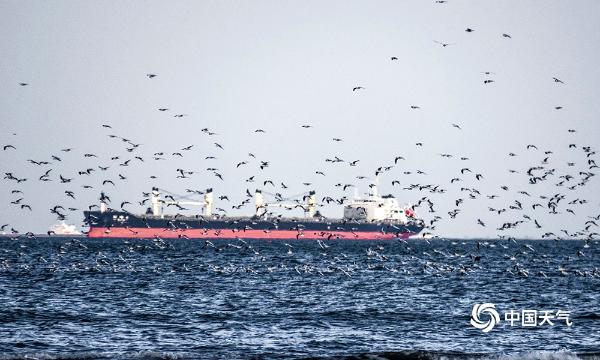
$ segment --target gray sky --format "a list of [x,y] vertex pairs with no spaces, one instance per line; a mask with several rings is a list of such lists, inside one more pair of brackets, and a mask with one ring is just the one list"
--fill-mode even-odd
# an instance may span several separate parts
[[[367,192],[369,182],[355,176],[373,176],[376,167],[393,165],[395,155],[407,158],[380,177],[382,193],[393,193],[401,203],[415,203],[425,195],[435,202],[435,215],[424,206],[416,212],[425,219],[443,216],[434,233],[451,236],[539,236],[548,231],[580,231],[590,216],[600,215],[598,178],[592,177],[586,185],[570,191],[566,186],[579,182],[579,171],[590,171],[583,146],[598,147],[600,103],[597,92],[600,81],[600,1],[447,1],[296,1],[5,1],[0,1],[0,82],[0,145],[13,144],[17,149],[0,150],[0,170],[28,180],[19,184],[7,179],[0,181],[0,221],[22,231],[44,231],[57,220],[48,210],[56,204],[80,209],[69,213],[68,222],[81,225],[83,208],[96,203],[101,188],[111,196],[115,209],[124,199],[134,203],[154,185],[176,192],[213,187],[217,195],[227,194],[232,202],[216,201],[232,215],[253,214],[252,204],[234,212],[230,207],[243,201],[246,188],[293,195],[315,188],[320,199],[327,195],[338,198],[344,195],[336,183],[352,183]],[[530,186],[527,168],[540,165],[556,171],[544,182]],[[531,209],[531,205],[558,193],[566,195],[553,215],[545,208]],[[522,220],[524,213],[544,226],[539,230],[529,221],[510,231],[496,231],[503,222]],[[402,190],[411,184],[432,184],[448,190],[445,194]],[[107,137],[109,133],[124,137],[141,146],[129,154],[123,141]],[[331,206],[321,209],[326,216],[341,217],[343,208]],[[456,219],[448,219],[459,197],[465,200]],[[197,172],[189,179],[176,179],[178,168]],[[19,198],[34,209],[30,212],[10,202]],[[193,144],[182,160],[170,154]],[[482,193],[473,200],[461,187],[474,188]],[[561,187],[555,186],[566,173],[576,177]],[[27,163],[27,159],[53,162],[45,167]],[[37,180],[49,168],[51,183]],[[80,177],[76,172],[92,167],[97,171]],[[525,210],[511,210],[514,200],[522,202]],[[344,164],[324,162],[335,156],[345,159]],[[152,160],[155,152],[164,152],[166,160]],[[260,171],[259,160],[270,161],[270,167]],[[225,181],[216,178],[210,168],[218,168]],[[508,210],[500,215],[488,211],[489,207]],[[76,201],[65,196],[64,190],[75,191]],[[574,199],[587,199],[587,204],[566,204]],[[210,136],[200,131],[205,127],[219,134]],[[104,179],[112,179],[116,185],[101,186]],[[74,180],[61,185],[58,175]],[[144,207],[129,206],[131,212],[142,212]],[[261,183],[272,178],[277,188]],[[70,154],[59,151],[69,146],[75,149]],[[117,164],[131,158],[128,168]],[[99,158],[84,158],[85,153],[97,154]],[[63,161],[51,161],[51,154],[59,156]],[[475,173],[484,174],[482,181],[475,180]],[[256,183],[244,182],[255,174]],[[459,173],[466,166],[474,173]],[[360,159],[355,168],[347,162]],[[390,185],[397,178],[402,186]],[[539,150],[525,148],[534,143]],[[517,192],[527,190],[531,198]],[[111,166],[102,172],[97,166]],[[10,194],[20,188],[24,194]],[[159,75],[150,80],[146,73]],[[476,224],[479,217],[487,226]],[[456,176],[463,181],[450,183]]]

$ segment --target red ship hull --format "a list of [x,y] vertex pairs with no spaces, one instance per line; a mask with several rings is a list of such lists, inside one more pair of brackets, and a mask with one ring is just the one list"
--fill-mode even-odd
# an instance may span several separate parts
[[299,239],[328,240],[335,239],[358,240],[387,240],[401,238],[405,239],[412,235],[417,235],[413,233],[406,233],[398,234],[378,232],[362,232],[340,231],[331,232],[321,231],[307,231],[299,232],[295,230],[273,230],[269,231],[261,230],[245,230],[223,229],[218,230],[198,229],[172,229],[150,228],[92,227],[88,233],[88,237],[93,238],[177,238],[204,239],[233,239],[237,238],[248,239],[294,240]]

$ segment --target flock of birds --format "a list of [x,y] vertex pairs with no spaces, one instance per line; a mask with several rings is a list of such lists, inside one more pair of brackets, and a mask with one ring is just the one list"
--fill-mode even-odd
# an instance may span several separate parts
[[[558,232],[544,231],[544,226],[537,218],[536,212],[544,211],[552,215],[565,214],[577,216],[578,207],[588,204],[588,200],[577,196],[577,190],[587,185],[594,177],[596,151],[590,146],[584,146],[573,143],[568,146],[570,152],[579,151],[585,162],[583,169],[577,160],[568,161],[566,168],[573,171],[562,172],[552,161],[553,150],[540,151],[534,143],[524,146],[525,151],[540,154],[540,161],[532,164],[522,171],[528,182],[528,187],[515,190],[510,185],[500,185],[497,193],[482,193],[475,184],[485,180],[485,176],[465,165],[452,174],[447,183],[428,183],[424,181],[409,184],[396,178],[391,181],[392,187],[401,187],[404,191],[418,192],[418,201],[411,207],[423,216],[428,215],[426,235],[434,232],[439,221],[456,219],[462,211],[461,206],[468,201],[479,199],[493,200],[497,198],[507,199],[505,204],[488,205],[489,212],[499,215],[506,213],[518,218],[506,219],[496,229],[500,238],[509,238],[505,230],[516,229],[528,223],[539,229],[541,238],[576,238],[595,239],[600,235],[597,231],[600,215],[587,216],[579,229],[562,229]],[[14,197],[7,206],[17,217],[20,211],[32,212],[35,206],[28,201],[19,186],[27,181],[58,182],[65,185],[64,197],[77,200],[77,193],[70,185],[80,179],[82,189],[89,191],[104,191],[109,202],[111,188],[118,186],[128,179],[127,169],[138,167],[149,162],[167,161],[174,158],[183,158],[194,151],[195,144],[184,146],[174,151],[152,151],[144,153],[142,144],[134,142],[131,138],[109,133],[108,137],[124,147],[122,153],[116,153],[107,159],[91,152],[76,153],[74,148],[68,147],[61,149],[59,153],[49,154],[48,159],[27,159],[28,164],[42,169],[38,179],[30,179],[19,176],[18,170],[4,172],[4,181],[12,186],[9,193]],[[260,172],[270,166],[271,160],[257,158],[256,154],[248,153],[247,158],[239,160],[235,165],[236,169],[254,164],[260,171],[244,180],[248,186],[255,183],[268,189],[273,189],[275,201],[290,200],[282,193],[290,187],[282,181],[260,177]],[[78,156],[96,161],[96,165],[77,170],[73,174],[56,173],[52,164],[62,163],[67,156]],[[461,197],[443,200],[455,206],[444,215],[437,210],[432,194],[445,194],[449,187],[460,187]],[[48,210],[59,220],[68,220],[68,212],[75,212],[79,215],[82,209],[64,204],[55,204]],[[381,176],[400,166],[405,157],[398,155],[385,164],[372,170],[371,176]],[[361,160],[344,160],[340,154],[323,160],[333,165],[356,167]],[[127,200],[120,202],[119,209],[126,211],[131,205],[147,206],[150,194],[142,192],[142,197],[134,202]],[[327,195],[321,198],[321,204],[343,205],[349,201],[349,196],[336,197]],[[23,233],[7,223],[0,225],[0,231],[9,232],[15,237],[23,236],[34,237],[32,232]],[[188,179],[201,172],[177,167],[175,171],[175,179]],[[230,204],[231,208],[238,210],[251,204],[253,194],[247,188],[240,204]],[[555,192],[534,196],[535,188],[544,183],[554,183]],[[222,181],[224,176],[216,166],[208,166],[205,171]],[[176,203],[174,193],[165,197],[177,211],[190,210]],[[441,158],[458,158],[467,165],[470,157],[442,153]],[[332,185],[344,192],[356,186],[352,183],[338,183]],[[403,170],[403,176],[417,175],[426,176],[426,172],[418,169],[414,171]],[[6,153],[19,151],[14,144],[5,144],[2,149]],[[186,188],[187,195],[198,196],[204,194],[202,190]],[[205,127],[202,131],[208,138],[220,136],[214,131]],[[216,152],[225,151],[224,145],[210,139]],[[223,207],[216,207],[216,216],[226,216],[228,210]],[[222,203],[229,202],[232,197],[229,193],[217,197]],[[472,220],[478,226],[487,227],[488,223],[479,218]],[[218,155],[208,155],[203,159],[217,162]],[[552,82],[562,86],[564,82],[556,77],[551,77]],[[105,123],[100,127],[109,132],[113,130],[111,125]],[[313,125],[303,124],[300,131],[309,131]],[[356,181],[369,180],[370,176],[358,175]],[[450,126],[460,132],[463,127],[453,122]],[[326,177],[324,170],[314,170],[315,175]],[[254,134],[266,133],[266,129],[255,129]],[[331,137],[332,142],[344,141],[339,137]],[[92,183],[94,176],[100,184],[99,188]],[[519,170],[509,169],[510,174],[520,174]],[[363,86],[356,86],[351,91],[364,90]],[[304,187],[312,186],[312,182],[301,182]],[[148,73],[148,79],[152,79],[159,75]],[[157,175],[150,175],[150,181],[157,180]],[[171,110],[160,107],[157,111],[166,112]],[[414,145],[421,149],[424,143],[418,142]],[[93,204],[86,209],[92,210],[99,205]],[[516,157],[517,153],[509,152],[508,157]],[[117,169],[108,177],[109,169]],[[182,117],[188,114],[178,114],[173,117]],[[420,109],[415,105],[411,105],[411,109]],[[575,133],[575,129],[569,129],[568,133]],[[301,199],[294,199],[299,205]],[[275,216],[271,211],[268,215]]]
[[399,240],[390,244],[383,242],[365,247],[349,248],[340,243],[331,243],[320,241],[297,243],[246,241],[242,239],[215,241],[206,240],[203,245],[190,247],[182,242],[175,243],[158,238],[145,240],[127,239],[107,242],[105,247],[89,244],[77,238],[63,239],[52,246],[40,247],[30,242],[11,243],[0,250],[0,273],[13,273],[44,274],[60,272],[109,273],[181,273],[196,272],[229,276],[236,274],[296,274],[302,276],[341,276],[350,278],[361,274],[387,272],[402,276],[431,276],[445,278],[456,276],[476,276],[493,273],[504,277],[535,278],[578,277],[600,279],[600,267],[594,266],[592,242],[587,241],[572,254],[568,253],[573,250],[569,245],[558,251],[550,244],[512,240],[475,242],[450,240],[446,242],[431,243],[427,240]]
[[[509,172],[526,178],[527,186],[500,185],[495,193],[486,193],[476,185],[487,180],[483,173],[471,168],[468,155],[438,154],[444,159],[460,159],[464,164],[443,183],[430,183],[426,180],[408,184],[404,179],[391,179],[392,188],[401,187],[403,191],[418,193],[416,203],[412,207],[427,223],[424,235],[434,234],[440,222],[453,220],[459,217],[465,204],[476,200],[489,201],[487,208],[490,214],[498,215],[499,225],[491,225],[480,217],[472,220],[473,225],[488,228],[492,226],[500,239],[514,240],[514,233],[527,224],[539,230],[539,237],[551,239],[576,238],[591,241],[599,237],[600,214],[586,214],[579,228],[549,231],[539,218],[540,212],[556,216],[558,224],[562,216],[580,216],[579,208],[596,201],[582,198],[577,190],[589,184],[596,174],[596,151],[590,146],[571,143],[566,150],[583,158],[568,161],[565,169],[552,160],[554,152],[564,149],[540,150],[536,144],[526,144],[522,150],[539,154],[540,160],[521,170],[508,168]],[[28,214],[39,209],[31,202],[21,188],[24,183],[34,181],[42,183],[57,182],[64,185],[64,199],[77,200],[79,191],[105,192],[109,202],[111,189],[122,185],[132,175],[130,170],[154,162],[165,162],[177,158],[186,158],[195,151],[195,144],[189,144],[172,151],[149,149],[129,137],[115,134],[110,124],[101,124],[111,140],[122,145],[122,150],[106,158],[99,154],[66,147],[44,159],[27,159],[28,165],[41,169],[37,179],[20,176],[19,167],[25,165],[15,164],[15,170],[5,171],[3,179],[10,192],[7,217]],[[234,168],[256,166],[258,172],[244,180],[248,187],[257,185],[272,190],[275,201],[288,201],[291,197],[283,194],[290,186],[280,180],[262,177],[259,172],[271,166],[272,160],[259,158],[253,153],[248,153],[247,157],[236,162]],[[401,166],[406,156],[394,155],[387,163],[372,169],[370,174],[356,176],[356,181],[369,180],[373,176],[387,175]],[[80,216],[83,209],[96,209],[97,203],[82,208],[60,203],[53,205],[47,210],[59,220],[73,220],[69,213]],[[67,173],[57,173],[54,166],[74,156],[94,160],[95,165]],[[142,192],[140,198],[121,201],[117,208],[129,212],[131,206],[148,207],[150,194]],[[34,233],[21,231],[8,223],[1,223],[0,232],[9,233],[13,239],[36,237]],[[345,160],[341,154],[324,159],[326,164],[357,167],[361,159]],[[241,189],[242,199],[239,203],[227,205],[233,210],[251,207],[253,193],[248,189]],[[173,182],[202,174],[199,170],[177,167],[173,173]],[[453,205],[451,209],[443,213],[438,208],[440,194],[450,193],[450,188],[459,188],[461,196],[450,199],[442,197],[441,203]],[[341,206],[350,200],[348,196],[325,195],[320,201],[321,205],[330,204]],[[427,172],[418,169],[414,171],[405,170],[401,173],[407,178],[416,175],[427,180]],[[176,203],[175,194],[167,194],[165,198],[173,201],[167,207],[173,206],[177,212],[184,212],[188,209]],[[205,168],[207,173],[223,181],[223,174],[216,165]],[[174,118],[185,118],[189,114],[174,112],[168,107],[156,107],[160,113],[172,113]],[[3,144],[4,157],[21,150],[15,144]],[[331,185],[344,192],[355,187],[355,183],[336,183]],[[210,139],[218,139],[220,134],[205,127],[201,132]],[[215,152],[227,151],[225,147],[217,140],[209,140]],[[565,82],[556,76],[548,76],[548,81],[556,86],[566,86]],[[236,195],[222,193],[218,198],[222,204],[230,202]],[[186,188],[187,197],[203,195],[203,190]],[[551,184],[552,192],[539,194],[537,190],[542,184]],[[228,209],[221,205],[216,210],[216,216],[226,217]],[[494,73],[486,70],[484,84],[490,84],[495,81],[488,76]],[[368,91],[367,86],[355,85],[351,92]],[[219,156],[207,154],[203,160],[217,162]],[[302,124],[297,131],[310,131],[314,125]],[[327,177],[323,169],[315,169],[314,175]],[[154,239],[156,246],[168,246],[162,239]],[[451,128],[462,131],[461,124],[451,123]],[[145,75],[150,81],[160,75],[149,73]],[[455,44],[433,41],[445,48]],[[331,142],[342,142],[343,138],[331,136]],[[255,134],[266,134],[266,129],[254,129]],[[82,190],[75,190],[72,185],[80,182]],[[512,39],[511,34],[501,33],[502,38]],[[416,142],[415,148],[424,148],[423,142]],[[422,108],[417,105],[409,105],[416,112]],[[511,152],[506,155],[511,159],[519,154]],[[304,187],[312,186],[312,182],[301,182]],[[29,82],[20,82],[18,86],[30,86]],[[390,62],[398,61],[398,57],[390,56]],[[466,33],[475,32],[473,28],[465,28]],[[156,180],[158,175],[150,175],[150,181]],[[576,133],[576,129],[568,129],[568,134]],[[505,200],[501,204],[496,199]],[[321,248],[326,244],[318,243]]]
[[[555,215],[577,215],[579,207],[586,205],[590,201],[577,196],[577,190],[587,185],[595,177],[594,169],[598,168],[595,162],[596,151],[589,146],[580,146],[574,143],[568,146],[568,151],[579,151],[585,162],[585,168],[576,168],[576,161],[568,161],[566,168],[574,171],[561,172],[551,161],[553,150],[540,151],[534,143],[524,146],[524,151],[540,153],[540,160],[524,169],[521,176],[526,176],[528,186],[515,189],[508,185],[500,185],[496,193],[485,193],[479,190],[476,184],[486,180],[485,175],[466,165],[462,166],[444,183],[428,183],[424,181],[412,183],[397,179],[390,181],[393,188],[401,187],[404,192],[417,192],[418,201],[411,207],[423,217],[429,216],[426,234],[435,231],[439,221],[457,219],[465,202],[480,199],[492,202],[496,199],[506,199],[505,204],[489,203],[488,211],[499,216],[508,214],[519,217],[502,222],[496,229],[500,238],[504,238],[506,230],[515,229],[528,223],[539,229],[541,238],[576,238],[595,239],[600,235],[597,231],[600,214],[586,217],[579,230],[561,229],[559,233],[544,230],[544,225],[536,218],[539,211]],[[104,160],[98,154],[87,152],[76,155],[74,148],[63,148],[60,153],[50,154],[48,159],[28,159],[27,164],[43,169],[36,180],[19,176],[17,171],[4,172],[4,182],[11,184],[10,193],[13,197],[7,206],[17,217],[21,211],[33,212],[35,206],[29,202],[20,186],[27,181],[58,182],[64,186],[64,199],[77,200],[78,192],[71,187],[74,182],[79,182],[83,191],[105,192],[109,202],[111,189],[122,185],[130,176],[127,169],[139,167],[149,162],[167,161],[173,158],[183,158],[193,151],[195,145],[191,144],[169,152],[162,150],[144,154],[141,149],[143,145],[125,137],[113,134],[106,135],[124,146],[123,153],[115,154]],[[258,159],[253,153],[248,153],[247,159],[241,159],[235,165],[235,169],[255,165],[259,172],[245,179],[244,183],[249,187],[253,185],[273,190],[274,201],[278,202],[291,199],[283,193],[290,187],[282,181],[260,177],[260,171],[270,166],[271,160]],[[62,163],[70,154],[97,161],[97,165],[77,170],[70,174],[56,173],[52,164]],[[461,197],[443,200],[445,204],[454,204],[453,208],[444,215],[435,208],[439,202],[433,197],[448,192],[449,187],[460,188]],[[62,203],[53,205],[48,211],[59,220],[68,220],[68,212],[75,212],[78,217],[83,209]],[[373,169],[372,176],[382,176],[400,166],[405,157],[398,155],[385,164]],[[132,199],[120,202],[119,209],[128,212],[131,205],[148,206],[150,193],[142,192],[142,196],[132,204]],[[356,167],[361,160],[346,160],[336,155],[323,161],[332,165]],[[230,204],[231,209],[239,210],[251,206],[253,194],[247,187],[243,193],[243,200],[237,204]],[[349,197],[345,195],[338,197],[328,195],[321,198],[321,206],[326,204],[343,205],[349,201]],[[190,178],[201,173],[196,170],[178,168],[174,172],[174,181]],[[15,236],[35,236],[31,231],[24,234],[7,223],[0,225],[0,231],[9,232]],[[534,195],[538,186],[548,182],[557,190],[546,194]],[[189,210],[178,204],[174,194],[167,194],[164,199],[172,201],[166,207],[174,206],[178,212]],[[426,179],[427,173],[419,169],[411,171],[405,169],[402,174],[407,177],[416,175]],[[223,176],[217,166],[208,166],[205,171],[223,181]],[[331,184],[343,192],[356,187],[353,183],[339,183]],[[469,157],[442,153],[441,158],[458,158],[467,165]],[[203,194],[203,190],[186,188],[187,195],[197,197]],[[233,195],[223,194],[217,197],[221,203],[231,202]],[[228,211],[225,207],[217,207],[215,216],[225,217]],[[15,145],[7,144],[2,147],[4,152],[18,152]],[[201,131],[209,137],[218,136],[216,132],[204,127]],[[488,223],[479,218],[472,220],[478,226],[487,227]],[[219,142],[212,141],[215,151],[226,151]],[[370,176],[358,175],[356,181],[369,181]],[[315,170],[314,174],[320,177],[328,176],[323,170]],[[209,154],[204,160],[217,161],[219,157]],[[509,173],[519,175],[521,171],[509,168]],[[111,125],[103,124],[102,128],[108,131],[113,129]],[[302,182],[303,187],[313,186],[311,182]],[[451,124],[459,132],[462,128],[457,124]],[[302,129],[311,129],[312,125],[301,125]],[[509,152],[507,157],[516,157],[517,153]],[[97,207],[97,203],[85,208],[91,210]],[[255,133],[265,133],[265,129],[256,129]],[[337,137],[332,137],[333,142],[344,141]],[[156,180],[158,175],[150,175],[150,181]],[[416,148],[423,147],[423,143],[415,143]],[[147,74],[148,78],[154,78],[156,74]],[[301,199],[293,199],[300,205]],[[270,216],[282,216],[270,212]],[[561,81],[554,77],[555,82]]]
[[[365,249],[361,257],[350,256],[339,246],[320,240],[311,243],[319,255],[314,261],[286,261],[273,265],[259,243],[239,239],[223,241],[204,241],[202,249],[224,254],[234,252],[254,261],[244,263],[173,264],[168,257],[153,265],[152,272],[189,272],[196,266],[203,266],[204,270],[222,274],[288,271],[311,275],[341,274],[350,277],[359,271],[382,270],[409,275],[424,274],[446,277],[451,274],[468,275],[483,269],[481,263],[486,261],[486,249],[501,247],[508,264],[504,270],[506,274],[519,277],[575,276],[600,278],[600,267],[580,268],[578,260],[589,260],[599,236],[600,214],[590,214],[588,208],[596,206],[597,199],[588,200],[579,195],[579,190],[588,185],[596,175],[596,150],[590,146],[572,143],[566,149],[539,149],[536,144],[524,144],[521,151],[538,155],[538,160],[522,169],[506,169],[509,173],[518,177],[513,184],[500,184],[494,192],[485,191],[477,185],[490,180],[483,172],[469,166],[470,156],[445,153],[438,154],[443,159],[455,159],[461,164],[444,182],[428,182],[428,172],[419,169],[409,170],[402,166],[408,155],[394,155],[366,174],[357,175],[355,181],[331,183],[332,188],[343,193],[356,187],[356,182],[369,181],[374,177],[391,178],[398,173],[393,171],[402,167],[402,178],[390,180],[392,190],[401,190],[417,200],[412,207],[427,223],[423,235],[433,235],[440,223],[453,221],[461,216],[465,204],[476,201],[482,203],[495,218],[492,225],[483,215],[470,220],[474,227],[490,228],[501,241],[451,242],[450,248],[440,249],[433,245],[423,252],[419,244],[399,239],[402,257],[389,252],[390,245],[373,245]],[[124,186],[140,167],[201,156],[212,165],[201,171],[180,167],[173,168],[168,182],[176,182],[207,174],[224,181],[223,173],[218,166],[219,152],[228,151],[219,140],[220,134],[209,128],[201,129],[213,151],[199,156],[198,144],[187,144],[171,150],[151,149],[129,136],[116,135],[111,124],[101,124],[101,128],[112,142],[108,148],[114,153],[107,157],[102,154],[65,147],[41,159],[27,159],[26,165],[8,161],[15,169],[5,171],[3,181],[12,198],[5,206],[5,218],[28,216],[36,211],[48,211],[59,220],[76,221],[84,211],[98,208],[97,204],[81,207],[69,205],[77,202],[82,192],[104,193],[110,203],[112,189]],[[63,242],[47,254],[27,252],[25,243],[18,250],[0,249],[0,271],[9,271],[18,265],[21,270],[29,271],[39,267],[52,271],[64,270],[87,271],[145,271],[137,256],[161,250],[175,250],[173,243],[157,237],[145,241],[124,239],[118,252],[90,250],[84,241],[76,238]],[[242,181],[248,186],[237,194],[220,194],[215,216],[226,217],[230,209],[253,211],[251,187],[262,187],[272,190],[275,202],[294,199],[285,193],[293,184],[262,175],[274,162],[250,153],[229,166],[234,169],[255,167],[256,172]],[[514,237],[524,225],[535,228],[541,238],[559,241],[563,239],[584,239],[584,244],[571,256],[557,256],[550,251],[543,252],[543,246],[520,242]],[[63,201],[43,210],[24,193],[23,186],[30,182],[59,183],[64,187]],[[150,194],[143,191],[138,199],[128,199],[109,205],[124,211],[132,211],[131,206],[148,207]],[[37,238],[35,233],[21,231],[9,223],[0,223],[0,232],[5,233],[13,240]],[[302,248],[299,244],[279,243],[275,255],[288,260],[302,253]],[[346,160],[341,153],[322,160],[330,166],[348,166],[358,170],[362,159]],[[563,216],[581,217],[580,228],[555,231],[545,229],[560,224]],[[75,158],[86,159],[91,166],[64,172],[55,166]],[[349,196],[328,194],[320,199],[320,206],[330,205],[342,206],[350,200]],[[190,210],[176,203],[177,195],[167,192],[165,198],[177,213]],[[14,144],[2,144],[3,158],[10,158],[12,152],[27,151]],[[558,164],[553,158],[554,152],[568,151],[571,158],[566,164]],[[23,165],[40,169],[36,179],[20,175]],[[179,119],[189,115],[159,106],[155,110]],[[557,76],[548,76],[549,85],[569,86]],[[202,189],[185,188],[186,196],[198,197],[204,193]],[[485,86],[494,83],[493,72],[483,71]],[[327,173],[320,165],[314,171],[315,176],[327,178]],[[317,125],[301,124],[296,131],[311,131]],[[87,256],[64,261],[69,253],[83,253]],[[368,91],[367,86],[357,85],[350,89],[354,93]],[[450,123],[448,128],[463,131],[462,124]],[[548,214],[555,219],[551,224],[544,224],[540,218],[549,219]],[[443,48],[456,44],[433,40]],[[330,136],[332,143],[344,142],[342,137]],[[149,72],[146,76],[150,82],[160,75]],[[266,134],[268,129],[253,129],[254,134]],[[307,190],[313,183],[297,180]],[[424,142],[415,142],[415,149],[425,148]],[[159,179],[158,173],[149,176],[150,183]],[[420,112],[421,106],[412,104],[409,109]],[[508,152],[507,158],[518,157],[518,152]],[[568,129],[564,136],[576,133],[576,129]],[[511,34],[501,33],[502,38],[511,40]],[[398,56],[390,56],[390,62],[398,62]],[[449,198],[447,194],[456,194],[458,189],[460,196]],[[26,82],[20,82],[21,87],[32,86]],[[466,27],[465,32],[472,33],[474,29]],[[235,205],[231,200],[242,197]],[[446,212],[438,207],[451,207]],[[420,181],[409,181],[418,176]]]

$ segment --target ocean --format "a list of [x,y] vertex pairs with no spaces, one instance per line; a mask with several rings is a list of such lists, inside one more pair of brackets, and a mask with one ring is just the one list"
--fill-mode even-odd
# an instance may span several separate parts
[[[0,238],[0,359],[24,358],[113,359],[177,358],[245,359],[252,358],[393,359],[600,359],[600,241],[500,240],[317,241],[163,240],[141,240],[46,237],[31,239]],[[494,310],[500,316],[487,333],[471,324],[472,311],[475,304],[487,304],[477,323],[491,325]],[[524,325],[526,312],[536,311],[535,325]],[[551,323],[540,324],[543,313]],[[521,321],[515,321],[514,313],[521,315]]]

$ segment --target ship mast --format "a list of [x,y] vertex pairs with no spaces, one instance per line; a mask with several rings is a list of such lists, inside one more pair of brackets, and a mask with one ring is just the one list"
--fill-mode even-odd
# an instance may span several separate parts
[[152,212],[154,216],[161,216],[162,208],[160,204],[161,200],[160,197],[160,193],[158,189],[159,188],[153,187],[152,189],[151,196]]
[[[208,217],[212,216],[213,200],[213,192],[212,188],[209,188],[204,195],[204,200],[203,204],[204,206],[203,211],[203,215]],[[188,204],[194,205],[195,203],[193,204],[188,202]]]
[[378,189],[379,185],[379,175],[376,175],[374,180],[372,184],[372,191],[371,196],[375,197],[379,197],[379,193]]
[[102,193],[101,191],[100,200],[100,212],[103,213],[107,211],[108,210],[107,203],[107,198],[103,191]]

